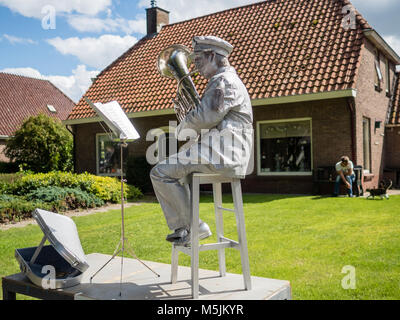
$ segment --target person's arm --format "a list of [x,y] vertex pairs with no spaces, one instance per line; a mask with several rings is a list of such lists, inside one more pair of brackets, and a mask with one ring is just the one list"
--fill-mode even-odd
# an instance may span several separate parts
[[337,172],[337,173],[341,178],[343,182],[349,190],[350,186],[351,187],[347,180],[346,179],[344,174],[342,170],[338,171]]
[[225,88],[225,84],[222,79],[217,82],[216,88],[210,89],[212,91],[206,94],[211,96],[211,98],[203,99],[201,103],[198,107],[191,110],[180,123],[176,129],[177,137],[181,131],[185,129],[190,129],[194,130],[199,134],[201,133],[201,129],[210,129],[218,125],[229,111],[234,104],[235,100],[235,94],[234,90]]

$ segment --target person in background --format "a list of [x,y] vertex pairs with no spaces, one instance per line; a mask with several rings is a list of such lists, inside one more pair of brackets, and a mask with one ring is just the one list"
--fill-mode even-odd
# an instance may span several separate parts
[[336,169],[337,175],[334,189],[334,193],[333,196],[337,197],[339,194],[340,183],[344,183],[346,186],[349,197],[354,197],[352,190],[352,186],[355,179],[355,175],[353,170],[354,168],[352,161],[350,161],[348,156],[342,156],[340,162],[336,163],[335,167]]

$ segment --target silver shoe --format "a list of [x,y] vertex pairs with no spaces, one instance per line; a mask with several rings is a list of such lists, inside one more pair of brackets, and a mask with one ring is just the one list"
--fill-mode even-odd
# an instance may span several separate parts
[[[212,233],[209,227],[205,222],[201,222],[199,225],[199,240],[202,240],[207,238],[211,236],[213,234]],[[189,230],[186,235],[173,241],[175,245],[182,246],[189,246],[191,242],[191,234]]]

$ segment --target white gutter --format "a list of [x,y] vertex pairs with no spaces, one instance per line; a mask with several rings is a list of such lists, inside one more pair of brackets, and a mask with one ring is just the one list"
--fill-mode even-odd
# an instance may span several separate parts
[[382,51],[388,56],[398,65],[400,64],[400,57],[389,45],[374,29],[368,29],[363,31],[363,32],[367,39],[369,39],[376,47]]
[[[357,89],[348,89],[346,90],[342,90],[326,92],[305,94],[289,96],[278,97],[252,100],[252,106],[260,106],[291,103],[309,101],[328,99],[342,98],[347,97],[356,97]],[[175,114],[174,109],[169,109],[157,110],[149,111],[133,112],[127,114],[128,118],[133,118],[148,117]],[[98,116],[90,118],[76,119],[65,120],[61,122],[65,125],[74,125],[79,124],[94,123],[102,121]]]
[[[128,118],[138,118],[143,117],[160,116],[164,115],[175,114],[175,113],[174,109],[165,109],[161,110],[157,110],[136,112],[127,113]],[[61,121],[65,125],[71,125],[78,124],[91,123],[100,122],[101,121],[100,117],[96,116],[96,117],[87,118],[79,119],[73,119]]]
[[297,95],[280,97],[268,98],[252,100],[252,106],[261,106],[277,104],[292,103],[308,101],[314,101],[316,100],[331,99],[349,97],[356,97],[357,89],[348,89],[346,90],[333,91],[318,93],[314,93]]
[[4,135],[0,135],[0,139],[5,139],[6,140],[10,138],[10,136]]

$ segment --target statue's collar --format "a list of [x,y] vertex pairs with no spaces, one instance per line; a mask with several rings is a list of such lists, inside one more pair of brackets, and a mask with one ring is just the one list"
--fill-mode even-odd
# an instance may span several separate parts
[[212,79],[222,73],[227,72],[232,72],[236,73],[235,69],[231,66],[226,66],[224,67],[220,67],[215,74],[211,79]]

